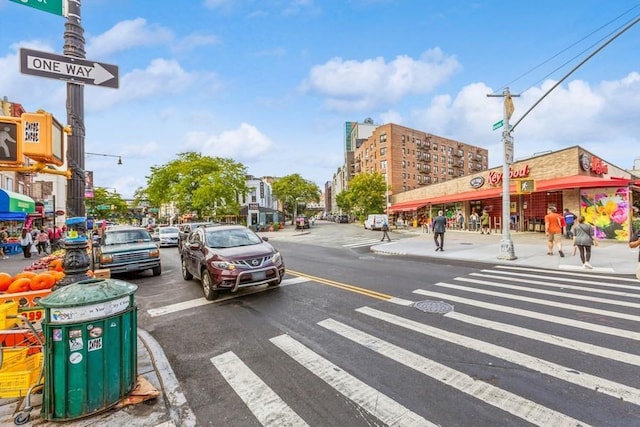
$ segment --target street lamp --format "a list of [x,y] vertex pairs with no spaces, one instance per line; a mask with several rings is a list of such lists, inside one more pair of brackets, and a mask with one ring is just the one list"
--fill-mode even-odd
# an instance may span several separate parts
[[113,155],[100,153],[86,152],[85,151],[85,155],[101,156],[108,157],[113,157],[118,159],[117,164],[117,165],[121,165],[123,164],[122,159],[120,155]]

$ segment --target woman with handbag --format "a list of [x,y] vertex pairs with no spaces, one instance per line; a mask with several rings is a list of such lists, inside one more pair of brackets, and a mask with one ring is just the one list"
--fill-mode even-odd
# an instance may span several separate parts
[[594,234],[593,229],[589,224],[585,223],[585,218],[581,216],[578,219],[578,223],[571,228],[574,236],[574,244],[579,250],[581,260],[584,268],[591,269],[592,267],[590,263],[591,253],[591,248],[594,242]]
[[20,240],[20,244],[22,248],[23,252],[25,258],[31,258],[31,248],[33,244],[33,239],[31,234],[26,228],[22,228],[22,230]]

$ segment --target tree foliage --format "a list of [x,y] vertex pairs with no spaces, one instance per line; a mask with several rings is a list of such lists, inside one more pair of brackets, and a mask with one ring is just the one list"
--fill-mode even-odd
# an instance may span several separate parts
[[383,174],[377,173],[362,173],[358,174],[350,181],[348,189],[340,193],[336,197],[336,203],[343,211],[354,214],[362,221],[366,218],[368,214],[379,213],[385,212],[387,186]]
[[99,219],[107,219],[113,217],[124,217],[128,212],[128,206],[119,193],[110,191],[108,189],[100,187],[94,187],[93,194],[93,198],[86,199],[87,211],[91,212],[92,216]]
[[248,189],[246,185],[246,169],[244,165],[231,159],[206,156],[193,152],[179,153],[177,159],[160,166],[151,166],[151,174],[147,178],[147,187],[136,192],[136,196],[145,197],[151,206],[159,206],[164,203],[174,202],[180,212],[194,212],[200,218],[217,215],[236,215],[240,209],[239,196],[247,193]]
[[316,202],[320,201],[321,192],[318,186],[314,183],[303,178],[298,174],[291,174],[279,179],[272,184],[272,191],[275,198],[283,202],[285,212],[292,216],[292,222],[294,212],[297,212],[297,204],[303,203]]

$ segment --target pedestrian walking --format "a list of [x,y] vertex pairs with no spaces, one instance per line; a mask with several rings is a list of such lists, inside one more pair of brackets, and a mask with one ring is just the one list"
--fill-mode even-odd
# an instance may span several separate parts
[[591,269],[592,267],[590,263],[591,255],[591,251],[594,239],[594,234],[593,229],[589,224],[585,223],[585,218],[581,216],[578,219],[578,223],[573,227],[574,231],[574,244],[577,248],[579,252],[582,264],[584,268]]
[[457,215],[456,219],[457,225],[459,230],[464,230],[465,219],[463,214],[461,213],[463,212],[458,212]]
[[490,234],[490,216],[487,210],[485,209],[484,209],[480,220],[481,224],[481,234]]
[[548,255],[553,255],[554,242],[556,244],[560,257],[564,257],[564,253],[562,249],[562,222],[563,218],[562,215],[558,214],[556,208],[552,206],[547,209],[547,214],[544,218],[545,224],[545,235],[547,239]]
[[[632,238],[629,243],[629,247],[633,249],[636,248],[640,247],[640,229],[636,230]],[[639,250],[638,261],[638,265],[636,271],[636,277],[639,281],[640,279],[640,252]]]
[[469,218],[469,230],[474,232],[477,231],[478,227],[479,218],[478,215],[474,209]]
[[47,255],[48,248],[49,244],[49,237],[47,231],[46,233],[43,227],[37,237],[37,244],[38,254],[41,256]]
[[33,239],[31,233],[30,234],[26,228],[22,228],[22,230],[20,239],[20,243],[23,252],[24,258],[31,258],[31,247],[33,244]]
[[441,209],[433,220],[433,225],[434,239],[436,246],[436,251],[443,251],[444,238],[444,234],[446,230],[447,218],[443,215],[443,211]]
[[381,241],[385,241],[385,237],[390,243],[391,240],[388,233],[389,229],[389,226],[388,219],[385,218],[381,228],[383,234],[382,235]]
[[573,234],[572,229],[576,220],[577,216],[571,212],[568,208],[565,208],[564,211],[563,215],[565,222],[565,233],[566,237],[570,239],[573,238]]

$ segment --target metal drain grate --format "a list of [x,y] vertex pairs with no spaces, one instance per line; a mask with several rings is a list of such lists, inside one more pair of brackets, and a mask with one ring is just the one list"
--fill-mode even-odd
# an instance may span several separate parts
[[412,306],[426,313],[445,314],[454,310],[454,306],[442,301],[437,301],[426,300],[413,303]]

